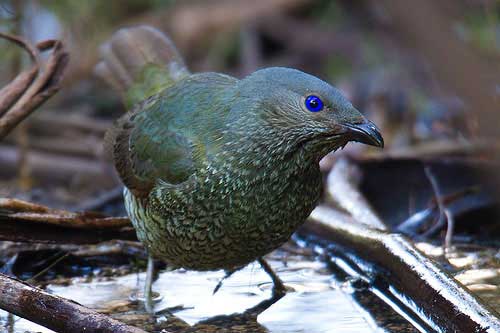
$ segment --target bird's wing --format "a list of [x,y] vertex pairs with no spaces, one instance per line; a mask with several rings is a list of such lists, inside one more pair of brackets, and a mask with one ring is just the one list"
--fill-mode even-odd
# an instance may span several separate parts
[[232,89],[239,80],[226,75],[214,73],[201,73],[192,75],[173,86],[137,105],[133,111],[123,116],[108,133],[106,139],[107,150],[111,153],[116,168],[123,182],[134,195],[141,198],[146,197],[155,185],[159,182],[175,185],[185,182],[201,166],[222,149],[222,131],[225,125],[231,102]]
[[136,111],[123,116],[109,133],[106,141],[110,142],[114,164],[125,186],[136,196],[142,198],[147,196],[158,180],[173,184],[179,184],[188,179],[194,172],[193,152],[194,146],[189,134],[184,131],[174,130],[169,125],[172,121],[173,113],[165,110],[166,104],[161,97],[153,97],[139,105]]

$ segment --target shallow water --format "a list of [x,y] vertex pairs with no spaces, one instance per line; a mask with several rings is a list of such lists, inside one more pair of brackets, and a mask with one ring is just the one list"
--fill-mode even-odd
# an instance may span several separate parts
[[[270,263],[292,291],[258,317],[258,322],[272,333],[306,332],[311,333],[367,333],[384,331],[376,327],[370,315],[355,302],[348,288],[343,288],[341,283],[332,280],[331,273],[327,271],[322,263],[315,261],[303,261],[289,260],[286,267],[281,261],[270,260]],[[217,315],[230,314],[241,312],[271,296],[270,280],[257,264],[252,264],[224,281],[223,286],[214,296],[212,290],[223,275],[223,271],[209,272],[195,272],[179,270],[161,273],[154,285],[154,290],[161,292],[163,299],[156,306],[157,310],[180,305],[185,306],[184,310],[176,312],[176,316],[192,325],[200,321]],[[49,285],[47,290],[61,296],[72,299],[83,305],[105,312],[113,312],[121,306],[126,306],[129,301],[129,295],[141,287],[145,276],[141,273],[122,276],[105,281],[82,282],[76,278],[71,286]],[[51,331],[17,317],[10,332],[40,331],[45,333]],[[0,324],[7,329],[5,312],[0,312]]]
[[[83,266],[75,264],[74,272],[93,271],[97,273],[97,277],[64,278],[55,271],[47,275],[49,281],[60,281],[47,286],[48,291],[110,315],[129,324],[143,328],[150,332],[159,332],[163,327],[174,333],[185,333],[191,325],[207,325],[205,321],[210,320],[211,330],[201,330],[205,332],[263,332],[282,333],[315,332],[328,333],[416,332],[399,308],[395,310],[375,295],[370,287],[349,276],[343,270],[330,265],[326,268],[325,264],[317,259],[310,248],[297,247],[290,242],[285,248],[271,254],[268,261],[290,290],[287,295],[257,317],[258,322],[235,316],[221,318],[216,316],[240,313],[271,297],[271,286],[270,279],[257,263],[252,264],[225,280],[219,291],[213,296],[213,289],[224,275],[223,271],[209,272],[199,272],[179,270],[161,272],[154,284],[154,290],[161,293],[162,299],[156,306],[156,310],[162,313],[156,322],[146,315],[140,305],[131,301],[129,296],[142,289],[145,273],[130,273],[135,266],[120,266],[114,256],[96,266]],[[453,275],[498,310],[498,261],[498,250],[475,250],[455,251],[449,258],[449,263],[455,267]],[[10,316],[0,310],[0,332],[52,332],[21,318]],[[419,247],[431,257],[440,255],[440,248],[421,243]],[[180,311],[174,312],[175,318],[160,310],[180,306],[185,307]],[[117,265],[106,266],[110,259]],[[68,260],[64,266],[73,265]]]

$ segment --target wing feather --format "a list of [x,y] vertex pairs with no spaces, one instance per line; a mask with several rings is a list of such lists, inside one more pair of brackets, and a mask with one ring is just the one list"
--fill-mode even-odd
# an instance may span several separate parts
[[182,183],[189,179],[203,163],[222,149],[220,140],[229,108],[229,96],[233,96],[232,89],[238,80],[222,74],[210,73],[202,73],[193,75],[160,93],[135,106],[133,111],[123,116],[108,134],[106,140],[116,168],[123,182],[136,197],[145,198],[159,181],[174,185]]
[[111,150],[116,169],[125,185],[136,197],[146,197],[159,179],[172,184],[178,184],[188,179],[190,175],[194,173],[193,152],[193,146],[190,139],[182,133],[174,131],[167,126],[171,120],[170,118],[172,113],[165,110],[165,103],[159,98],[152,98],[138,107],[140,111],[127,114],[118,121],[107,140],[112,142]]

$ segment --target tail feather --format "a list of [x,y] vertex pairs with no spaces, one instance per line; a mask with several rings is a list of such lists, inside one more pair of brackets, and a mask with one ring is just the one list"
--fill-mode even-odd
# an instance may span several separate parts
[[100,51],[102,61],[96,66],[95,73],[106,81],[123,96],[127,105],[129,106],[154,94],[188,74],[189,72],[176,48],[168,37],[157,29],[147,26],[134,27],[121,29],[114,34],[110,40],[101,47]]

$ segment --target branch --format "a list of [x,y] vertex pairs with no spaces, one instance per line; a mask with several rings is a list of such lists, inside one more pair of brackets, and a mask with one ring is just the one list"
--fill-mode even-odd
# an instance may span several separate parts
[[123,227],[130,226],[130,220],[125,217],[109,217],[98,213],[88,212],[76,213],[63,210],[53,209],[40,205],[16,199],[4,198],[0,198],[0,211],[5,217],[21,221],[28,221],[79,229],[92,229],[96,228],[103,229],[115,229]]
[[369,283],[370,287],[380,292],[400,308],[407,308],[406,314],[409,315],[423,327],[439,327],[441,331],[462,333],[475,332],[500,332],[499,314],[477,298],[414,247],[404,236],[369,227],[340,212],[325,206],[319,206],[313,211],[309,220],[301,229],[301,233],[309,238],[313,236],[322,243],[333,244],[340,248],[339,254],[350,267],[349,271],[356,272],[356,276]]
[[63,210],[52,209],[45,206],[14,199],[0,198],[0,240],[24,242],[57,243],[86,244],[93,244],[113,239],[136,240],[135,232],[128,218],[122,217],[110,217],[90,212],[76,213]]
[[[34,64],[32,68],[19,74],[12,82],[0,91],[0,140],[12,131],[18,124],[32,113],[39,106],[58,91],[61,79],[69,59],[69,55],[64,49],[63,45],[60,41],[54,40],[49,40],[39,43],[34,47],[26,41],[19,37],[13,36],[0,32],[0,38],[4,38],[17,44],[27,51]],[[41,63],[39,53],[48,50],[53,50],[45,64]]]
[[0,273],[0,308],[57,332],[77,332],[100,333],[146,333],[145,331],[136,327],[130,326],[71,301],[48,293],[38,288],[29,285],[19,280],[7,276]]

